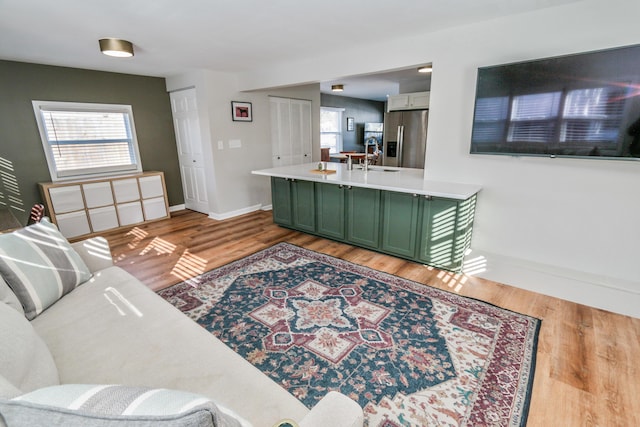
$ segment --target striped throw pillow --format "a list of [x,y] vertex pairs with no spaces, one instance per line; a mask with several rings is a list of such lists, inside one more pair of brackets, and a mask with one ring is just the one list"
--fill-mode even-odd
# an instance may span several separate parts
[[39,223],[5,234],[0,234],[0,273],[19,299],[24,309],[26,317],[30,320],[34,318],[64,295],[92,277],[89,269],[55,225],[44,219]]
[[247,422],[236,418],[228,411],[222,411],[209,399],[201,395],[175,390],[113,385],[67,384],[42,388],[10,400],[0,400],[0,414],[8,421],[6,425],[12,425],[10,421],[22,421],[37,422],[41,418],[52,425],[60,425],[51,422],[62,422],[66,425],[90,427],[97,426],[172,426],[245,427]]

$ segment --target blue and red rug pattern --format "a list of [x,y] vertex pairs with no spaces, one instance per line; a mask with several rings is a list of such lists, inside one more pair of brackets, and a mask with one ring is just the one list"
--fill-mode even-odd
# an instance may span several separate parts
[[311,408],[330,390],[337,390],[357,401],[364,409],[368,426],[525,426],[534,370],[539,320],[484,303],[288,244],[282,243],[160,292],[163,297],[180,309]]

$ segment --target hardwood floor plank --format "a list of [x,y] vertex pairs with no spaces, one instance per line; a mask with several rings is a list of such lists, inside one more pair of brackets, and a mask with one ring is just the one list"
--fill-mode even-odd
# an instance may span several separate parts
[[623,316],[479,278],[455,274],[401,259],[273,225],[270,212],[256,212],[223,221],[213,220],[202,214],[185,210],[172,213],[172,218],[103,234],[110,244],[116,264],[128,271],[152,289],[157,291],[209,270],[236,260],[283,241],[435,287],[482,300],[495,305],[541,319],[542,323],[539,337],[535,377],[527,426],[640,426],[640,367],[638,361],[640,350],[640,319]]

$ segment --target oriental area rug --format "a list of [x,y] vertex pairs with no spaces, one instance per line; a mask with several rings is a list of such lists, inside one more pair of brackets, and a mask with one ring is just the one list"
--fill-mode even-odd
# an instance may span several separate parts
[[329,391],[337,390],[358,402],[365,412],[365,425],[373,427],[421,426],[525,426],[534,372],[539,320],[475,300],[285,243],[281,243],[158,293],[311,408]]

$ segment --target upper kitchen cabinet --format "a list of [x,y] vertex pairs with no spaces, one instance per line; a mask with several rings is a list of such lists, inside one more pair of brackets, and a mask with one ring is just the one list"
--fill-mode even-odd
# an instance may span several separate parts
[[294,99],[274,97],[270,97],[271,132],[272,150],[272,163],[274,167],[284,166],[312,162],[312,114],[311,101],[307,100]]
[[430,94],[429,90],[424,92],[420,92],[406,93],[397,95],[389,96],[387,102],[387,111],[409,110],[422,109],[429,109]]

